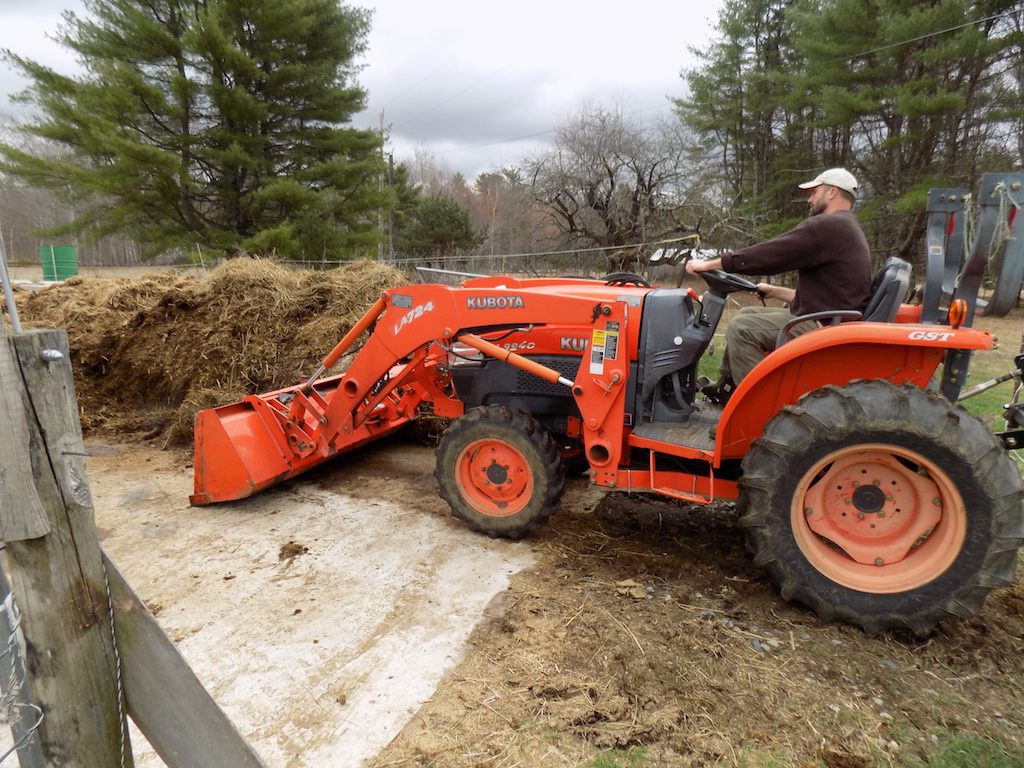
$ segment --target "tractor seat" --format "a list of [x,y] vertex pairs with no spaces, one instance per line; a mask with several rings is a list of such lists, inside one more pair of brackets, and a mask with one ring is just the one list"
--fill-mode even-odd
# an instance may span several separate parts
[[876,272],[872,279],[871,296],[863,313],[852,310],[829,310],[797,316],[788,321],[779,332],[776,342],[776,349],[787,342],[792,328],[804,322],[816,321],[822,324],[836,325],[845,320],[858,320],[889,323],[894,320],[901,304],[908,293],[911,269],[911,264],[897,257],[889,257],[881,269]]
[[866,321],[890,323],[894,320],[901,304],[908,293],[911,269],[911,264],[897,257],[889,257],[883,267],[874,275],[871,288],[871,297],[864,311],[862,320]]

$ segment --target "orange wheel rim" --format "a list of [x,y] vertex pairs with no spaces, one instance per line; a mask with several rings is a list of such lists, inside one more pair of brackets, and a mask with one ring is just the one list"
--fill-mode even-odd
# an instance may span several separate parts
[[533,473],[524,455],[511,444],[497,439],[484,439],[472,442],[461,451],[456,460],[456,477],[461,494],[470,506],[482,514],[494,517],[507,517],[517,514],[525,508],[532,497],[534,484]]
[[864,444],[832,452],[809,469],[799,481],[791,506],[791,526],[798,546],[811,565],[834,582],[862,592],[888,594],[909,591],[932,581],[948,569],[959,553],[966,536],[966,513],[962,497],[941,467],[912,450],[884,444]]

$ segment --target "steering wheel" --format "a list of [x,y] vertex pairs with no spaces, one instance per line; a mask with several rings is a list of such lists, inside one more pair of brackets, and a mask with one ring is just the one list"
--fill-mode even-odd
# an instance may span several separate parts
[[624,286],[633,285],[646,288],[651,287],[651,284],[642,276],[638,274],[630,272],[614,272],[604,276],[602,279],[606,285],[615,286]]
[[729,273],[719,269],[715,269],[697,273],[702,277],[712,290],[716,290],[724,294],[739,291],[757,292],[757,284],[735,274]]

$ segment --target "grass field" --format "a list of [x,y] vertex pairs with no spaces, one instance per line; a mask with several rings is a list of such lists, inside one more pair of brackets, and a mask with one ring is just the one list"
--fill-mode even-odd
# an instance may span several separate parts
[[[973,355],[968,378],[968,386],[999,377],[1014,370],[1013,358],[1020,353],[1024,337],[1024,314],[1018,309],[1005,318],[980,318],[975,326],[990,331],[996,339],[996,349],[980,352]],[[1004,405],[1012,399],[1015,383],[1009,380],[987,391],[962,401],[966,409],[983,419],[992,428],[1001,428]]]

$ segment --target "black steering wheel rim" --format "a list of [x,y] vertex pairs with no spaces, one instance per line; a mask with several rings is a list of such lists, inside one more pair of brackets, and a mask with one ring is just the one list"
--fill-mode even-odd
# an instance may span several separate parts
[[623,271],[606,274],[602,279],[606,285],[615,286],[622,286],[635,285],[639,287],[650,288],[651,284],[641,275],[636,273]]
[[757,292],[757,285],[754,283],[738,275],[719,269],[709,270],[698,273],[711,288],[724,288],[728,292],[740,291]]

